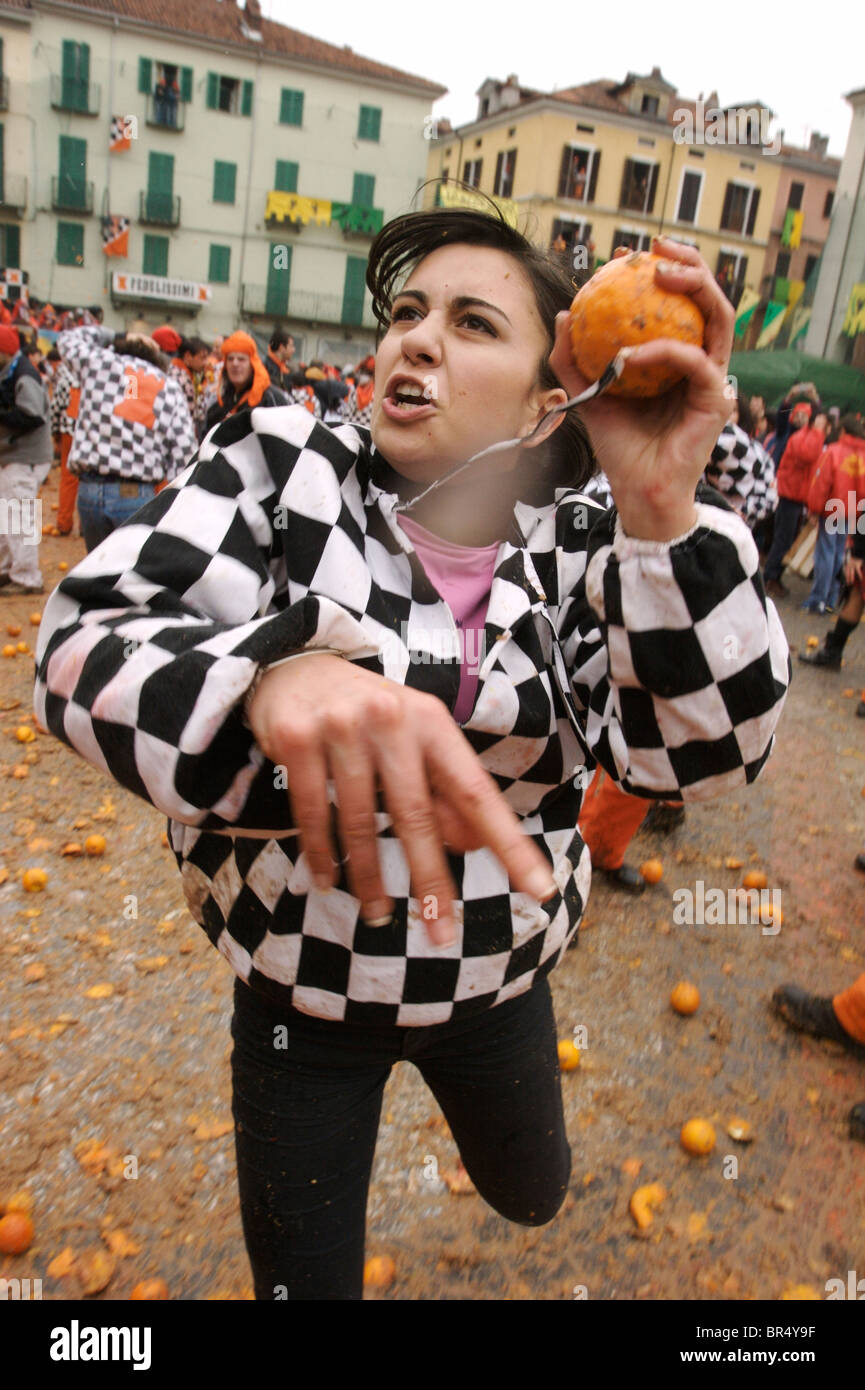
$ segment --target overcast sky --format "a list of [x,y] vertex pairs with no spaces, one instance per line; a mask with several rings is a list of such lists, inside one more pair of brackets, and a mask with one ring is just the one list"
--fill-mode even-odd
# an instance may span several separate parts
[[721,105],[738,105],[759,99],[773,110],[788,142],[807,145],[812,130],[830,135],[829,153],[843,156],[852,111],[842,94],[865,87],[865,23],[860,0],[786,0],[780,7],[767,0],[711,0],[663,5],[625,0],[579,4],[537,0],[532,4],[495,4],[495,0],[439,0],[408,4],[403,0],[329,0],[301,7],[289,0],[260,0],[265,14],[294,28],[446,86],[450,91],[433,109],[457,125],[473,120],[477,111],[476,91],[486,76],[503,79],[514,71],[523,85],[542,90],[567,87],[599,78],[622,80],[628,71],[647,74],[655,65],[683,97],[694,98],[717,89]]

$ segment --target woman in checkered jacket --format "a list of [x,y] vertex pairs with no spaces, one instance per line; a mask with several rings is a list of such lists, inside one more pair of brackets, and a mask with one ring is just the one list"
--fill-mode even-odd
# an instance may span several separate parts
[[[568,279],[501,219],[461,209],[397,218],[374,242],[367,279],[381,324],[371,429],[323,426],[301,407],[255,409],[227,420],[207,437],[190,467],[65,578],[46,605],[39,640],[35,713],[58,737],[164,812],[190,911],[236,972],[232,1069],[241,1209],[258,1299],[361,1297],[366,1202],[384,1085],[395,1060],[412,1059],[441,1105],[472,1181],[495,1210],[527,1226],[550,1221],[564,1200],[570,1172],[548,977],[575,935],[589,891],[590,863],[577,826],[583,786],[596,760],[625,790],[656,799],[701,800],[753,781],[769,755],[789,676],[788,650],[746,524],[716,496],[694,490],[729,409],[724,389],[733,313],[695,249],[663,242],[665,283],[694,297],[706,317],[705,350],[666,341],[638,349],[645,363],[669,360],[682,370],[683,386],[654,402],[601,398],[559,420],[555,432],[462,466],[491,443],[529,436],[548,410],[584,388],[567,346]],[[605,470],[617,507],[605,511],[579,490],[598,465]]]

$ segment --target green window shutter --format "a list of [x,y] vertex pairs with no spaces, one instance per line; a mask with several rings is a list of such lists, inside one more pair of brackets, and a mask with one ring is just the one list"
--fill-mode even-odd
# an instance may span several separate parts
[[20,227],[10,224],[5,227],[5,242],[4,265],[9,268],[20,268],[21,264],[20,253]]
[[353,179],[353,187],[351,200],[352,204],[372,208],[374,201],[375,176],[365,174],[355,173]]
[[381,115],[381,108],[361,105],[359,117],[358,138],[379,142],[380,137]]
[[180,96],[181,100],[187,103],[192,102],[193,76],[193,68],[185,66],[180,69]]
[[230,283],[230,263],[231,247],[222,245],[211,244],[209,250],[209,263],[208,280],[217,283]]
[[163,221],[170,221],[173,213],[173,180],[174,156],[151,151],[148,156],[147,212],[150,217]]
[[59,136],[59,195],[65,207],[86,209],[86,163],[87,147],[86,140],[68,136]]
[[242,93],[241,114],[249,117],[252,113],[253,89],[253,82],[250,80],[243,80]]
[[343,324],[359,325],[362,321],[367,263],[366,258],[361,257],[347,256],[341,320]]
[[282,317],[287,315],[292,253],[292,248],[282,243],[272,243],[269,248],[269,252],[265,307],[265,313],[275,317]]
[[56,259],[58,264],[77,266],[83,265],[84,234],[84,225],[58,221],[57,229]]
[[209,109],[217,109],[219,97],[219,75],[213,72],[208,72],[207,77],[206,104]]
[[142,273],[157,276],[165,277],[168,273],[168,260],[169,238],[164,236],[145,234],[143,254]]
[[299,165],[295,162],[277,159],[275,173],[274,190],[290,193],[297,193],[297,186]]
[[213,201],[225,203],[234,204],[236,191],[236,178],[237,168],[236,164],[216,160],[214,164]]
[[304,96],[303,92],[290,89],[282,89],[281,93],[280,114],[279,119],[281,123],[296,126],[302,126]]
[[62,93],[61,100],[64,108],[79,111],[88,111],[89,59],[89,45],[76,43],[70,40],[62,40],[62,74],[61,81]]
[[[5,131],[4,126],[0,123],[0,200],[5,200]],[[10,264],[5,260],[2,264],[7,265]]]
[[140,56],[138,62],[138,92],[149,95],[153,91],[152,74],[152,60]]

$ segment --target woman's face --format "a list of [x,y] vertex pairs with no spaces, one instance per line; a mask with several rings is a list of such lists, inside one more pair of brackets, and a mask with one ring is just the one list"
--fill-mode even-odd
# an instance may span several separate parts
[[245,387],[252,375],[251,359],[248,354],[240,353],[229,353],[225,360],[225,369],[229,380],[234,387]]
[[[547,409],[566,400],[566,392],[537,386],[538,362],[551,345],[540,318],[530,282],[517,261],[498,249],[457,244],[437,249],[419,264],[393,302],[390,326],[378,349],[375,365],[375,391],[371,425],[374,442],[397,471],[415,482],[432,482],[491,443],[528,434]],[[519,451],[493,456],[497,471],[513,468]]]

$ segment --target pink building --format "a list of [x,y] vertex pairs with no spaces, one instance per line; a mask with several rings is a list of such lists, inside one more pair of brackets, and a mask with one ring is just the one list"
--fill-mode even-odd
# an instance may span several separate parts
[[[808,149],[782,144],[777,157],[782,167],[761,280],[761,297],[764,304],[770,300],[788,302],[791,282],[807,281],[816,267],[828,235],[836,185],[841,161],[826,154],[828,138],[814,132]],[[797,213],[802,214],[798,245],[789,244],[796,239]]]

